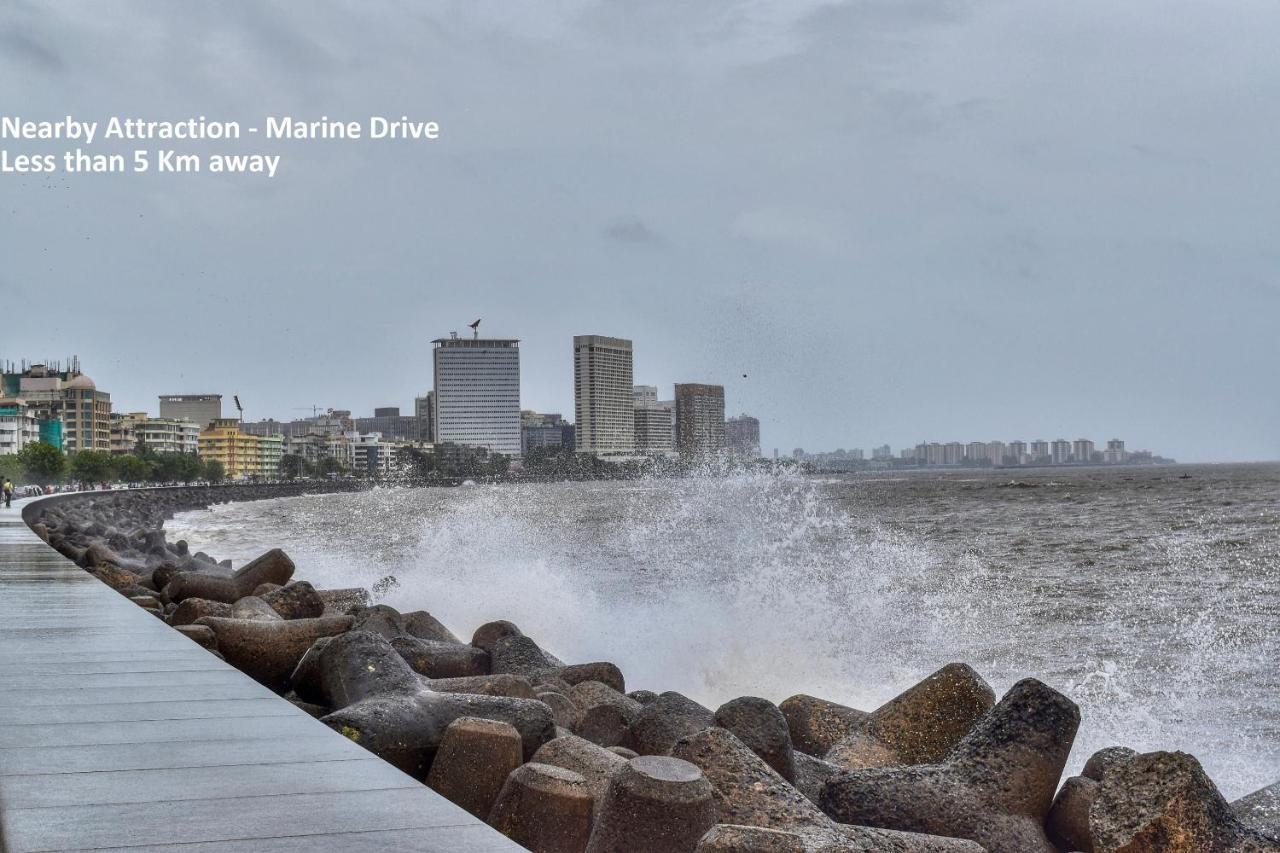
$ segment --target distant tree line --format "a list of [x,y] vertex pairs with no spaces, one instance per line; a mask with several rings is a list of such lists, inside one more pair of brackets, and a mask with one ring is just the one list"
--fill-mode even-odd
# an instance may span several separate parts
[[195,454],[156,452],[140,442],[131,454],[117,455],[102,451],[84,451],[68,454],[46,442],[38,441],[26,445],[18,454],[0,456],[0,476],[22,484],[49,485],[67,482],[99,483],[104,482],[161,483],[205,481],[222,482],[226,477],[224,466],[216,460],[202,460]]

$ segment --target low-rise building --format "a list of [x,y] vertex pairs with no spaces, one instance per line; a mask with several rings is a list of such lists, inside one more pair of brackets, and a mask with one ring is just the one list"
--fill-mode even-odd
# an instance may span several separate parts
[[238,419],[216,419],[199,433],[198,445],[200,457],[204,460],[213,460],[221,464],[228,479],[236,480],[269,479],[278,476],[282,443],[281,436],[261,436],[242,431]]
[[36,415],[21,398],[0,398],[0,455],[13,455],[18,453],[29,444],[40,440],[40,427]]

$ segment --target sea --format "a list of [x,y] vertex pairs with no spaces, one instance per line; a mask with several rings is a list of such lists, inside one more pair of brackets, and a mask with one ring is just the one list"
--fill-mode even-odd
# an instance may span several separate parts
[[1229,800],[1280,779],[1280,464],[1198,466],[1014,469],[823,476],[786,471],[613,482],[471,485],[449,488],[380,487],[361,493],[224,504],[169,520],[169,537],[239,565],[271,547],[283,547],[299,565],[298,575],[319,587],[365,586],[378,601],[404,610],[427,609],[464,639],[486,620],[507,619],[565,661],[611,660],[622,667],[629,689],[677,690],[712,708],[738,695],[762,696],[776,702],[803,692],[870,711],[949,661],[967,661],[1001,693],[1023,677],[1036,677],[1078,702],[1083,717],[1068,772],[1077,771],[1091,753],[1106,746],[1185,751],[1197,756]]

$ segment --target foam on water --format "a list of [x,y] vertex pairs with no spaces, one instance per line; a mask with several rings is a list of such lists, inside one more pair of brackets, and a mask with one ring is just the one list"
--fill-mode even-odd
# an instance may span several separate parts
[[[1084,723],[1072,759],[1076,769],[1094,749],[1118,743],[1141,749],[1180,748],[1198,754],[1227,794],[1240,795],[1280,777],[1274,674],[1260,655],[1275,651],[1275,630],[1238,617],[1256,591],[1233,583],[1207,590],[1201,572],[1209,545],[1191,529],[1146,542],[1139,570],[1122,577],[1083,577],[1058,565],[1032,572],[984,552],[982,536],[937,542],[869,517],[840,480],[829,482],[796,474],[741,474],[674,481],[465,487],[454,489],[379,489],[361,494],[220,506],[174,519],[169,535],[237,563],[277,544],[296,556],[302,576],[321,586],[373,585],[388,575],[397,579],[381,600],[403,610],[426,608],[465,638],[482,622],[505,617],[565,660],[615,660],[633,688],[681,691],[712,707],[737,695],[761,695],[776,701],[802,691],[870,709],[950,660],[970,661],[999,691],[1032,674],[1065,692],[1081,705]],[[1253,566],[1257,585],[1275,581],[1273,566]]]

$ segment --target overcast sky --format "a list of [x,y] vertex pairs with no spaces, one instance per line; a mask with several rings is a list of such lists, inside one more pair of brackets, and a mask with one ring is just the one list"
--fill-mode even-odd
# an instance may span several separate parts
[[[410,406],[430,385],[430,341],[483,316],[483,333],[522,338],[524,407],[572,414],[572,335],[594,333],[635,339],[637,383],[723,382],[729,410],[760,416],[764,447],[828,449],[935,441],[1118,437],[1187,461],[1280,458],[1280,6],[1269,0],[1032,3],[952,0],[549,2],[64,2],[8,0],[0,7],[0,112],[31,118],[213,118],[260,125],[268,114],[365,120],[374,113],[441,122],[438,143],[247,143],[189,150],[284,153],[278,176],[0,176],[0,359],[50,359],[75,354],[120,410],[155,409],[158,393],[238,392],[251,419],[308,415],[312,404],[367,413],[376,405]],[[11,154],[44,149],[7,142]]]

